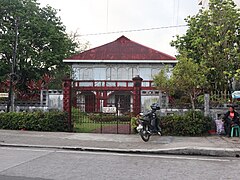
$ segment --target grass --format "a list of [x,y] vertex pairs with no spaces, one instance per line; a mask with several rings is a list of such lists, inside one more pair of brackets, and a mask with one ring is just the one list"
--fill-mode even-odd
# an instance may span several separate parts
[[72,119],[74,123],[74,132],[81,133],[88,133],[96,131],[94,130],[99,130],[101,128],[110,128],[116,126],[118,122],[119,124],[119,125],[128,123],[130,122],[119,122],[115,121],[103,122],[97,122],[93,121],[84,113],[78,112],[77,108],[76,110],[75,108],[72,115]]
[[79,132],[83,133],[87,133],[92,132],[96,129],[101,127],[101,126],[100,124],[88,123],[83,123],[85,124],[81,123],[82,124],[78,123],[74,123],[74,132],[80,133]]

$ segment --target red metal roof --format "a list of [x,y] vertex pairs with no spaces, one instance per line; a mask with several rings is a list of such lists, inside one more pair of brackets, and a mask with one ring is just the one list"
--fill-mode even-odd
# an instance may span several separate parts
[[132,41],[126,37],[122,36],[120,37],[114,41],[98,47],[85,51],[79,54],[73,55],[72,57],[68,58],[67,58],[65,62],[68,60],[176,60],[176,58],[174,57],[161,52]]

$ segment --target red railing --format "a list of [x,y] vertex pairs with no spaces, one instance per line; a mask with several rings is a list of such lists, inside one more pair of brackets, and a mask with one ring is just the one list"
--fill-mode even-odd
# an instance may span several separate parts
[[[77,81],[73,81],[73,87],[75,88],[79,88],[87,90],[92,90],[101,88],[106,89],[110,89],[114,90],[117,88],[121,88],[125,90],[131,90],[133,87],[134,86],[133,81],[129,80],[79,80]],[[143,90],[154,89],[154,85],[153,81],[148,81],[144,80],[146,81],[142,81],[142,85],[141,86]]]

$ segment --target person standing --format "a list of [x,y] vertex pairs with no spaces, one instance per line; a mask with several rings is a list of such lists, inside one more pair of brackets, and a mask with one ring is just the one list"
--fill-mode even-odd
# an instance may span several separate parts
[[229,111],[225,113],[224,118],[223,116],[224,128],[227,136],[230,137],[231,135],[231,128],[234,126],[239,125],[239,115],[235,110],[233,105],[232,104],[229,108]]

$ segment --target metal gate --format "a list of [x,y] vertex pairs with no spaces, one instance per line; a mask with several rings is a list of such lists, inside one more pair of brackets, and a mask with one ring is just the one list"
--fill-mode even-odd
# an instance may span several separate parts
[[95,133],[100,133],[123,134],[131,134],[131,124],[130,122],[132,114],[131,112],[132,102],[131,104],[132,99],[131,92],[114,92],[110,94],[108,98],[107,102],[103,107],[103,102],[104,101],[100,100],[100,112],[96,112],[98,102],[95,93],[89,92],[82,92],[78,91],[73,99],[76,103],[72,110],[72,120],[74,124],[74,132]]
[[93,113],[84,113],[79,111],[79,109],[75,108],[72,112],[72,118],[74,122],[74,131],[76,132],[89,133],[101,133],[122,134],[130,134],[131,132],[131,126],[130,121],[131,117],[129,116],[118,116],[117,114],[113,114]]
[[138,75],[132,79],[134,80],[119,81],[107,80],[77,81],[73,81],[70,79],[65,79],[63,84],[64,88],[64,93],[63,106],[64,110],[69,114],[68,123],[70,131],[90,133],[90,132],[97,133],[112,133],[127,134],[131,133],[131,117],[137,115],[141,110],[141,88],[145,89],[153,89],[152,81],[145,82],[148,86],[141,87],[142,79]]

